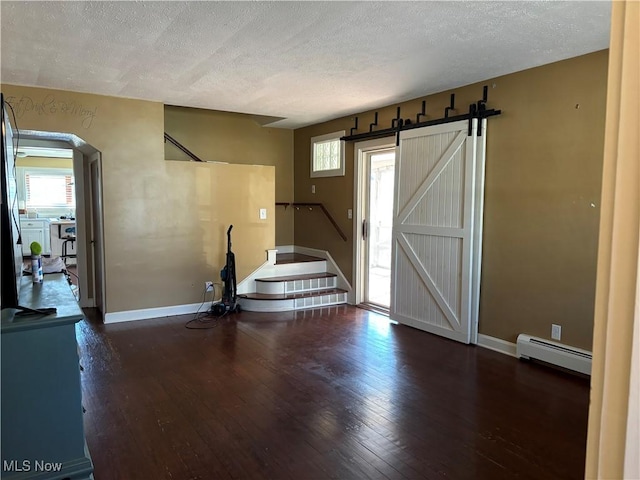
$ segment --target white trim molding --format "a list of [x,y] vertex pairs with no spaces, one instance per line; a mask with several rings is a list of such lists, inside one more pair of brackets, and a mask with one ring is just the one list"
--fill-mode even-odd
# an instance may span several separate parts
[[[345,141],[340,139],[347,133],[343,130],[323,135],[312,137],[310,140],[311,153],[310,151],[310,178],[323,177],[345,176]],[[330,169],[316,169],[316,145],[325,144],[327,143],[337,143],[337,157],[338,165]]]
[[396,139],[394,135],[387,137],[358,142],[354,143],[354,194],[353,203],[354,207],[353,218],[353,259],[352,263],[353,273],[353,287],[349,294],[349,299],[348,303],[355,305],[362,303],[364,287],[363,282],[365,263],[363,256],[364,247],[362,233],[362,223],[365,215],[364,211],[366,207],[366,199],[365,201],[367,178],[367,169],[365,163],[367,154],[377,151],[396,147],[395,143]]
[[236,287],[236,293],[239,294],[249,293],[255,285],[255,279],[259,277],[261,273],[275,269],[276,256],[279,246],[275,249],[269,249],[266,251],[267,255],[267,260],[250,274],[238,283]]
[[478,340],[477,345],[497,352],[517,358],[516,348],[516,344],[494,337],[482,334],[478,334]]
[[293,245],[286,245],[282,246],[276,246],[274,250],[278,253],[294,253],[295,251],[295,246]]
[[104,323],[107,324],[150,319],[179,315],[196,313],[200,308],[200,311],[206,311],[208,307],[204,307],[212,302],[209,302],[172,306],[161,307],[106,313],[104,319]]

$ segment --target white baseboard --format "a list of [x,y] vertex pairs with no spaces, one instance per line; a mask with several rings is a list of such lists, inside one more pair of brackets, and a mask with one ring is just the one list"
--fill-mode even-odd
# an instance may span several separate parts
[[478,340],[477,345],[485,348],[517,358],[516,349],[516,344],[497,338],[482,334],[478,334]]
[[206,311],[210,302],[205,302],[205,304],[200,303],[143,309],[107,313],[104,317],[104,323],[107,324],[131,321],[165,317],[169,316],[189,314],[197,312],[200,307],[201,311]]

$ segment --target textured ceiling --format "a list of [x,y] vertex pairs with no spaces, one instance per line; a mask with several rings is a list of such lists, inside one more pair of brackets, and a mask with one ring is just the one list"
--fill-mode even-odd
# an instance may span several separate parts
[[1,1],[1,80],[6,83],[44,87],[158,101],[169,104],[277,117],[273,126],[294,128],[422,96],[501,75],[607,48],[609,40],[610,2],[591,1],[350,2],[21,2]]

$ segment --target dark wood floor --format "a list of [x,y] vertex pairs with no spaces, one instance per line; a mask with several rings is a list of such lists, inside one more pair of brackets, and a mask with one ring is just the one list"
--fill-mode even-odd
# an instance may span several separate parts
[[387,318],[366,310],[343,306],[294,313],[254,314],[246,312],[223,318],[215,329],[191,330],[183,327],[189,316],[102,326],[92,318],[77,325],[84,369],[82,374],[87,441],[94,463],[96,480],[123,479],[418,479],[583,479],[588,402],[588,380],[524,362],[482,348],[465,346],[406,327],[390,324]]

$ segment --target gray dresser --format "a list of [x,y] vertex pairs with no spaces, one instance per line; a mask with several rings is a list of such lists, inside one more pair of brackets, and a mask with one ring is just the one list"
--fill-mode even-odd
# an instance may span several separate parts
[[2,311],[1,330],[1,445],[2,468],[0,476],[4,479],[92,479],[93,467],[84,436],[79,363],[75,324],[83,318],[83,313],[75,299],[63,274],[45,275],[44,283],[33,285],[30,277],[24,277],[20,293],[20,306],[34,308],[56,307],[58,313],[51,315],[16,316],[12,309]]

